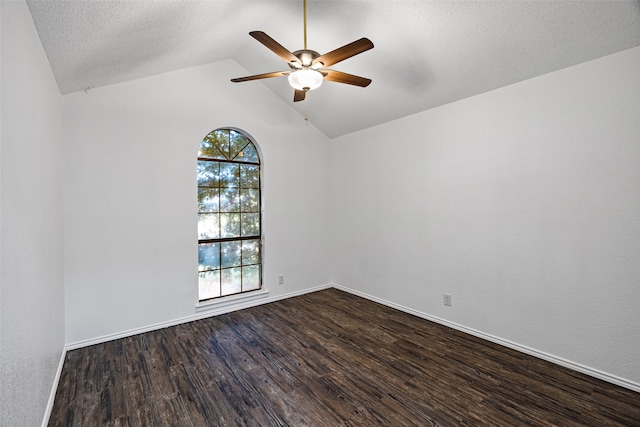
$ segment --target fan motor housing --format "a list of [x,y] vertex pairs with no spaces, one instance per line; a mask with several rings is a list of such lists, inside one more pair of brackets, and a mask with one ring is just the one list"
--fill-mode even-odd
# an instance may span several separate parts
[[[312,50],[305,49],[299,50],[291,53],[295,56],[300,60],[300,62],[304,68],[310,67],[312,63],[316,58],[320,57],[319,53]],[[294,70],[300,68],[295,65],[294,61],[289,63],[290,68]]]

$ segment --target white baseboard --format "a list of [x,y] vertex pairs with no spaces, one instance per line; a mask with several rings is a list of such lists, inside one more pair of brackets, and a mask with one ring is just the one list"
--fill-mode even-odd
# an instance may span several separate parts
[[385,300],[359,291],[333,283],[333,287],[381,304],[451,328],[521,352],[591,376],[608,382],[631,390],[636,392],[640,392],[640,383],[636,382],[593,368],[544,352],[464,326]]
[[329,288],[334,284],[326,284],[315,287],[271,297],[265,296],[265,293],[260,294],[261,298],[247,299],[239,299],[235,302],[225,303],[203,310],[201,305],[196,306],[196,314],[180,318],[119,332],[85,340],[69,343],[65,346],[65,351],[72,350],[88,346],[102,343],[139,334],[198,320],[264,304],[305,294]]
[[67,351],[65,347],[62,352],[56,373],[54,379],[45,411],[42,423],[42,427],[47,427],[49,422],[55,399],[57,389],[61,375]]

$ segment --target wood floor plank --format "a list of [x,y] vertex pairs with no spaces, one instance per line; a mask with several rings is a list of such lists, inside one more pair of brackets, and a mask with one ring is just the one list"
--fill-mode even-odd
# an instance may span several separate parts
[[334,426],[640,426],[640,394],[475,337],[334,289],[330,289],[294,298],[67,352],[50,420],[49,426]]

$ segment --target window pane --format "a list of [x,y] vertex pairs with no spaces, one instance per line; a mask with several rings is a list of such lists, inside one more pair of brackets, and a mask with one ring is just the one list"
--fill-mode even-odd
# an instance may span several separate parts
[[248,162],[259,163],[259,159],[254,145],[251,143],[244,147],[241,153],[236,156],[235,160]]
[[258,239],[254,240],[247,240],[242,242],[242,265],[257,264],[260,262],[260,243]]
[[219,216],[218,214],[198,214],[198,233],[199,239],[218,238],[220,237]]
[[230,242],[221,242],[221,267],[223,268],[239,266],[241,265],[241,241],[234,241]]
[[240,166],[240,179],[242,188],[248,188],[259,189],[259,172],[260,170],[258,165],[248,165],[244,164]]
[[209,213],[218,212],[219,208],[219,189],[215,188],[202,187],[198,187],[198,207],[199,213]]
[[219,177],[220,175],[220,187],[239,187],[240,171],[240,165],[235,163],[221,163]]
[[220,243],[207,243],[203,244],[198,244],[199,260],[199,271],[218,269],[220,268]]
[[218,159],[229,159],[228,145],[229,135],[229,130],[217,130],[210,133],[205,137],[200,146],[199,157],[204,157]]
[[221,140],[215,133],[211,133],[200,143],[200,148],[198,153],[198,157],[208,158],[213,159],[226,159],[226,158],[220,149]]
[[220,215],[221,227],[220,236],[218,236],[224,238],[233,237],[240,237],[240,214],[236,213],[224,213]]
[[240,196],[241,208],[242,212],[259,212],[259,190],[255,189],[240,189]]
[[199,299],[201,300],[218,297],[220,296],[220,270],[212,271],[199,273]]
[[211,161],[198,161],[197,176],[198,182],[198,186],[207,187],[219,187],[219,162]]
[[243,213],[242,216],[242,236],[259,236],[260,232],[260,213]]
[[259,266],[257,265],[242,267],[242,290],[246,291],[258,289],[260,288],[260,279],[259,281],[260,273]]
[[230,159],[237,160],[237,158],[241,153],[246,145],[250,142],[240,133],[235,131],[231,131],[230,136]]
[[239,193],[239,188],[221,188],[220,191],[220,212],[240,212]]
[[221,276],[222,294],[227,295],[241,292],[241,268],[233,268],[221,270]]

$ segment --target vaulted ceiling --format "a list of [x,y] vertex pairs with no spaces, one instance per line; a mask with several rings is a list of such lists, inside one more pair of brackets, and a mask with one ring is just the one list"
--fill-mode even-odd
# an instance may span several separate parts
[[[335,65],[333,69],[370,78],[374,81],[367,89],[327,81],[317,90],[309,93],[305,102],[292,103],[293,93],[285,77],[237,84],[228,81],[236,75],[211,76],[229,84],[264,85],[303,114],[305,109],[312,111],[312,122],[330,138],[339,136],[613,53],[640,45],[640,1],[593,1],[571,0],[546,1],[437,1],[307,0],[308,47],[322,54],[360,38],[369,37],[375,48]],[[227,59],[235,60],[251,74],[287,70],[286,64],[264,46],[249,36],[248,31],[262,30],[292,52],[303,47],[303,0],[148,0],[122,1],[26,0],[60,89],[64,94]]]

